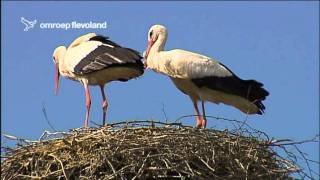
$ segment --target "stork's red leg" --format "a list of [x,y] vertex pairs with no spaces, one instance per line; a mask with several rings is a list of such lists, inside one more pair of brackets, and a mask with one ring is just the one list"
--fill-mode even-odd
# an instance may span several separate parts
[[108,105],[107,99],[105,94],[104,91],[104,86],[100,86],[101,91],[103,99],[103,106],[102,104],[103,108],[103,124],[101,125],[105,126],[106,118],[106,113]]
[[203,121],[201,117],[198,109],[197,102],[195,101],[193,101],[194,109],[196,113],[197,118],[197,122],[196,126],[197,128],[201,128],[202,124],[202,120]]
[[85,127],[86,129],[88,126],[88,122],[90,110],[91,104],[91,99],[89,91],[89,88],[87,83],[84,83],[85,90],[86,96],[86,108],[87,108],[86,112]]
[[207,118],[206,120],[205,106],[204,101],[202,101],[202,105],[203,117],[202,124],[202,128],[206,128]]

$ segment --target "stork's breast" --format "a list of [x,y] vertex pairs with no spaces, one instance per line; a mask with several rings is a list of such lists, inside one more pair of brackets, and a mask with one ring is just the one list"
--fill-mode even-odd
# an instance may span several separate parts
[[126,81],[139,76],[142,75],[143,71],[142,73],[139,69],[130,67],[111,67],[93,73],[87,74],[85,78],[87,79],[89,84],[92,85],[103,85],[108,82],[113,81]]
[[173,82],[177,88],[185,94],[190,96],[192,99],[196,100],[200,100],[200,90],[190,79],[178,78],[170,77]]

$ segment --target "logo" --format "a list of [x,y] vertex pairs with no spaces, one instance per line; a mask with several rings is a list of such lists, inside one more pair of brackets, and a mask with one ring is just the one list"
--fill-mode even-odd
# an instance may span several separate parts
[[30,21],[26,19],[23,17],[21,17],[21,23],[23,23],[26,27],[25,26],[24,31],[28,31],[29,29],[34,28],[34,27],[37,22],[37,20]]
[[[46,30],[51,30],[55,29],[59,30],[59,29],[63,30],[76,29],[106,29],[107,27],[107,23],[106,21],[100,22],[92,22],[94,21],[84,22],[73,21],[65,22],[43,22],[35,20],[31,21],[23,17],[21,17],[21,24],[22,22],[25,26],[24,31],[27,31],[35,27]],[[38,24],[37,26],[35,25]]]

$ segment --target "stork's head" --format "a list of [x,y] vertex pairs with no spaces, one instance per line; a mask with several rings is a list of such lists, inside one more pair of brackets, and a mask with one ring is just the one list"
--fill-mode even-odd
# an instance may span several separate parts
[[146,60],[148,56],[151,49],[154,44],[159,38],[160,37],[164,38],[163,41],[165,41],[167,37],[167,31],[165,27],[161,25],[153,25],[150,29],[148,33],[148,44],[147,49],[144,55],[144,57]]
[[56,80],[55,84],[56,90],[56,95],[58,95],[59,79],[60,75],[59,68],[59,62],[61,62],[61,61],[64,57],[66,51],[66,47],[64,46],[61,46],[57,47],[54,51],[53,56],[53,60],[56,66]]

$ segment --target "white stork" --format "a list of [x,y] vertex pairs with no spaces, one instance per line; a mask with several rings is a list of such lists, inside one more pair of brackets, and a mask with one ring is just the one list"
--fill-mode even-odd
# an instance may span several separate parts
[[56,96],[58,92],[59,76],[61,75],[72,80],[79,81],[84,85],[86,97],[86,112],[85,127],[88,127],[88,121],[91,103],[91,100],[88,85],[99,85],[100,87],[103,99],[103,126],[105,125],[106,113],[108,105],[107,99],[104,90],[104,85],[111,81],[122,81],[124,82],[142,75],[144,71],[143,64],[141,60],[142,58],[137,51],[132,49],[123,47],[113,42],[107,37],[101,36],[94,33],[90,33],[79,37],[73,41],[71,45],[67,48],[64,46],[60,46],[55,49],[53,55],[54,62],[56,65]]
[[[254,80],[243,80],[238,77],[230,70],[226,66],[211,58],[195,53],[179,49],[164,51],[164,47],[167,39],[167,31],[165,27],[161,25],[153,25],[148,32],[148,47],[144,54],[145,60],[145,66],[159,73],[169,76],[178,89],[190,97],[193,103],[197,119],[197,128],[206,128],[205,101],[209,101],[217,104],[222,103],[233,106],[247,114],[263,114],[265,107],[262,102],[269,94],[266,90],[262,88],[263,84]],[[201,118],[197,104],[201,100],[203,115]]]

